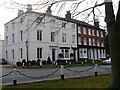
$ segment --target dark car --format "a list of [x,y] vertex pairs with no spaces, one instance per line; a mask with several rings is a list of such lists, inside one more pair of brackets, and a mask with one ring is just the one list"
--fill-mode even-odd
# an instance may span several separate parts
[[7,61],[4,59],[0,59],[0,64],[7,64]]

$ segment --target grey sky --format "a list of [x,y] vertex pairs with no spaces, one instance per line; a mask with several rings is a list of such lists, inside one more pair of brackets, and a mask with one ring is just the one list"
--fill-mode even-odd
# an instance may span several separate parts
[[[17,16],[17,13],[18,9],[21,9],[25,11],[27,10],[25,8],[27,7],[24,5],[31,4],[33,5],[33,10],[37,11],[38,12],[45,12],[45,11],[47,7],[43,9],[40,8],[43,7],[36,4],[40,4],[44,2],[49,1],[53,2],[55,0],[0,0],[0,10],[2,13],[0,15],[0,39],[2,38],[3,40],[4,34],[4,24],[6,23]],[[59,11],[56,11],[60,8],[55,9],[56,5],[55,4],[52,8],[54,16],[55,15],[64,17],[65,12],[71,9],[70,8],[70,7],[72,3],[76,3],[74,1],[72,2],[67,0],[68,1],[67,4],[63,4],[63,9],[62,7],[59,13],[56,13]],[[86,2],[85,2],[81,4],[80,5],[78,10],[77,8],[76,14],[77,12],[90,7],[94,5],[97,0],[86,0]],[[99,8],[100,9],[95,11],[97,12],[96,15],[101,15],[97,18],[100,20],[100,24],[103,26],[106,26],[104,21],[104,17],[102,16],[106,16],[104,14],[104,6],[102,6]],[[80,15],[76,17],[73,18],[88,22],[88,20],[85,20],[85,15],[87,18],[87,15],[90,11],[83,13]],[[117,10],[116,11],[117,7],[117,4],[119,0],[116,0],[114,1],[115,3],[114,2],[115,14]],[[98,0],[99,3],[101,3],[105,0]],[[89,19],[88,17],[89,21],[92,21],[92,15]],[[79,0],[76,2],[78,2],[83,0]],[[61,0],[64,1],[65,1],[65,0]],[[56,0],[58,1],[60,0]],[[19,4],[21,5],[18,5]]]

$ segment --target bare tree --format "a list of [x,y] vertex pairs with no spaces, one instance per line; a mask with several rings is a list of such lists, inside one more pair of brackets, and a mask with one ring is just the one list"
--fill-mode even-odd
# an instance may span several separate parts
[[110,53],[110,55],[112,59],[112,83],[111,88],[117,88],[119,90],[120,88],[120,84],[119,86],[120,82],[120,71],[119,67],[120,63],[120,55],[119,51],[120,43],[120,0],[119,3],[119,7],[117,12],[117,16],[115,18],[114,12],[112,0],[108,0],[110,1],[108,3],[107,0],[105,0],[105,7],[106,15],[106,19],[105,19],[107,24],[107,28],[109,36]]

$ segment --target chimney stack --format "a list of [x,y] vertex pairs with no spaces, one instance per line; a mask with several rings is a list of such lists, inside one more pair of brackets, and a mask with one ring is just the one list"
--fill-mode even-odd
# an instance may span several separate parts
[[27,9],[26,7],[27,11],[32,11],[32,5],[31,4],[27,4]]
[[22,15],[24,12],[23,10],[18,10],[18,16]]
[[94,22],[94,26],[97,28],[99,28],[99,23],[98,19],[95,19]]
[[67,11],[65,17],[67,19],[71,19],[71,15],[70,11]]

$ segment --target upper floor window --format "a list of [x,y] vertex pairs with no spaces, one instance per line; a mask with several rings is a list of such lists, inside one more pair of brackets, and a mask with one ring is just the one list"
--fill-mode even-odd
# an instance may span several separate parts
[[78,33],[81,33],[81,29],[78,25]]
[[73,22],[72,27],[73,28],[75,29],[75,24]]
[[7,39],[5,39],[6,41],[6,45],[8,45],[8,36],[4,37]]
[[62,28],[66,28],[66,24],[68,23],[62,22]]
[[91,35],[91,29],[89,27],[88,31],[88,35]]
[[88,45],[87,44],[86,41],[87,43],[87,38],[84,38],[84,45]]
[[83,27],[83,34],[86,34],[86,29],[87,28]]
[[72,43],[75,43],[75,35],[72,35]]
[[23,39],[23,31],[20,31],[20,41],[24,40]]
[[51,42],[55,42],[55,32],[51,32]]
[[6,26],[6,31],[8,31],[8,26]]
[[15,34],[12,34],[12,43],[15,43]]
[[101,37],[103,37],[103,32],[101,30]]
[[62,33],[62,42],[65,43],[66,43],[66,33]]
[[37,40],[42,41],[42,30],[37,30]]
[[78,37],[78,44],[81,44],[81,37]]
[[95,33],[94,28],[92,31],[92,34],[94,37]]
[[93,46],[95,46],[95,39],[93,39]]
[[97,29],[97,36],[99,36],[99,31]]

